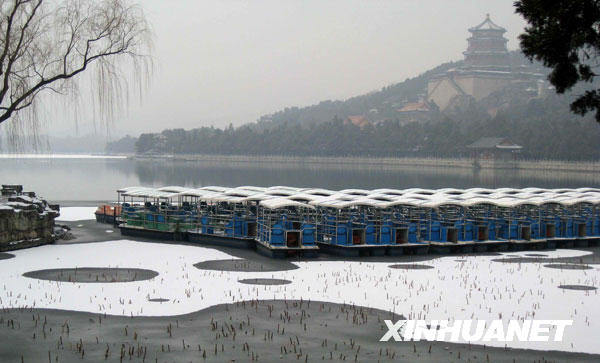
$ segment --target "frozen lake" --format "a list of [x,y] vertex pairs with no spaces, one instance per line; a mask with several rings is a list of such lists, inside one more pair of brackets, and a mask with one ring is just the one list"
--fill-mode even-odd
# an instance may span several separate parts
[[[295,270],[266,272],[246,272],[203,270],[194,267],[195,263],[211,260],[228,260],[235,257],[223,252],[201,247],[117,240],[109,242],[66,245],[52,245],[12,252],[16,258],[4,260],[0,275],[3,286],[0,301],[0,308],[30,307],[72,310],[128,316],[159,316],[185,314],[219,304],[256,299],[307,299],[372,307],[403,314],[410,319],[540,319],[573,319],[573,328],[566,328],[563,342],[507,342],[508,346],[544,350],[552,349],[593,353],[600,353],[597,337],[599,332],[600,296],[597,291],[562,290],[558,285],[575,284],[598,286],[599,268],[593,264],[589,270],[552,269],[545,266],[551,258],[585,256],[591,252],[574,250],[544,251],[546,263],[504,263],[497,260],[503,256],[478,255],[457,257],[447,256],[415,263],[432,267],[424,270],[390,268],[390,262],[336,261],[319,260],[294,263],[299,267]],[[126,282],[87,283],[46,281],[22,276],[26,272],[43,269],[78,268],[83,267],[141,268],[155,271],[159,274],[150,280]],[[286,279],[290,284],[272,285],[244,285],[242,279]],[[511,252],[502,255],[527,256],[527,252]],[[169,299],[164,303],[155,303],[152,298]],[[505,343],[494,341],[488,344],[503,347]]]
[[436,188],[453,187],[457,188],[486,187],[490,188],[511,187],[573,188],[582,187],[600,187],[600,173],[552,172],[543,172],[532,170],[476,170],[460,168],[430,167],[401,167],[391,168],[385,166],[289,163],[233,162],[207,161],[194,162],[163,160],[135,160],[124,158],[89,156],[64,156],[42,157],[38,155],[0,156],[0,169],[1,183],[23,184],[26,190],[34,191],[48,200],[57,201],[109,201],[115,198],[115,189],[126,186],[156,186],[177,185],[191,187],[214,185],[230,186],[251,185],[263,186],[284,185],[303,187],[319,187],[337,190],[348,188],[374,189],[379,188]]

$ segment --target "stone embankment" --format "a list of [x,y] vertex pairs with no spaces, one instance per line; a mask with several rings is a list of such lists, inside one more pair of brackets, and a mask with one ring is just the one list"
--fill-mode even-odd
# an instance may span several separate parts
[[59,206],[49,204],[44,200],[37,197],[34,192],[23,192],[22,185],[3,185],[0,198],[0,252],[5,251],[37,246],[54,242],[55,238],[55,218],[59,216]]
[[471,158],[400,157],[336,157],[314,156],[274,156],[264,155],[260,156],[248,155],[198,155],[178,154],[170,155],[148,154],[127,156],[136,160],[169,160],[195,162],[257,163],[282,163],[286,164],[295,163],[318,165],[319,164],[336,165],[346,167],[365,167],[365,166],[403,169],[407,167],[424,168],[432,167],[470,169],[474,168],[496,170],[508,169],[521,170],[593,173],[600,173],[600,162],[596,161],[533,160],[494,160],[480,159],[476,162]]

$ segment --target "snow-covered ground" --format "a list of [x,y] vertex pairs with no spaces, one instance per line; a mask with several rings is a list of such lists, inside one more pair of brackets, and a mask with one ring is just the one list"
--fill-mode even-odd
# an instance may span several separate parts
[[95,219],[94,213],[98,207],[60,207],[60,216],[56,218],[56,221],[74,221]]
[[0,154],[0,159],[123,159],[127,158],[126,156],[116,155],[102,155],[80,154],[26,154],[11,153],[7,154]]
[[[17,258],[0,261],[0,308],[23,307],[52,308],[124,315],[174,315],[193,312],[213,305],[251,299],[306,299],[355,304],[394,311],[414,319],[564,319],[573,319],[573,326],[566,329],[563,342],[508,342],[508,347],[600,353],[597,338],[600,334],[600,296],[598,291],[576,291],[559,289],[557,285],[568,284],[599,285],[600,270],[595,264],[591,270],[563,270],[547,268],[538,263],[524,264],[494,262],[502,256],[468,256],[464,257],[448,256],[421,263],[435,267],[427,270],[390,269],[386,262],[334,261],[298,262],[299,269],[279,272],[222,272],[196,269],[193,264],[208,260],[234,258],[224,253],[210,248],[119,240],[110,242],[69,245],[51,245],[13,252]],[[77,283],[45,281],[23,277],[23,273],[34,270],[65,267],[106,267],[143,268],[157,271],[159,275],[152,280],[122,283]],[[292,284],[272,286],[247,285],[239,283],[240,278],[272,278],[292,280]],[[588,252],[572,250],[543,251],[549,257],[570,257],[584,255]],[[165,303],[150,302],[147,298],[166,298],[171,300]],[[492,342],[488,345],[505,346],[503,342]],[[522,256],[526,253],[506,253]]]

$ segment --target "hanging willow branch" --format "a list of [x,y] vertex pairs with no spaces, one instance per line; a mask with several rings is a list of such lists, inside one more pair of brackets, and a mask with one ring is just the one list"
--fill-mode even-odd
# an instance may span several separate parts
[[93,97],[92,104],[97,105],[99,118],[109,121],[125,104],[130,91],[129,82],[133,82],[141,91],[150,74],[152,42],[151,33],[143,12],[139,6],[128,4],[126,0],[3,0],[0,5],[0,128],[6,120],[10,120],[9,132],[26,129],[36,129],[40,115],[37,105],[44,93],[52,92],[77,98],[81,95],[77,83],[80,74],[93,72]]

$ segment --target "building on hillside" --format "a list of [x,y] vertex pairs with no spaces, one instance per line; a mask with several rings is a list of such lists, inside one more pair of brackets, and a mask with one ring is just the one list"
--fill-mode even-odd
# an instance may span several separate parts
[[511,84],[525,81],[536,82],[544,76],[540,74],[523,72],[511,68],[510,55],[507,48],[507,40],[504,36],[506,29],[494,23],[488,14],[482,23],[469,29],[471,35],[468,39],[468,47],[464,53],[464,63],[461,67],[449,70],[432,78],[428,84],[427,101],[436,105],[442,111],[447,110],[473,99],[478,101],[497,91],[501,90]]
[[429,115],[431,110],[430,106],[423,99],[418,102],[410,102],[405,104],[401,107],[396,109],[397,115],[396,117],[400,124],[405,124],[413,122],[421,122],[429,119]]
[[354,116],[349,116],[344,120],[344,124],[349,125],[347,124],[352,124],[361,128],[363,128],[368,125],[372,125],[371,121],[368,120],[365,116],[361,115],[352,115]]
[[415,102],[413,103],[409,103],[405,105],[401,108],[397,110],[400,113],[414,113],[429,112],[430,110],[429,106],[424,102]]
[[518,159],[518,155],[522,149],[522,146],[516,144],[503,137],[484,137],[467,146],[467,147],[471,152],[475,165],[479,165],[479,160],[504,161],[515,161]]

